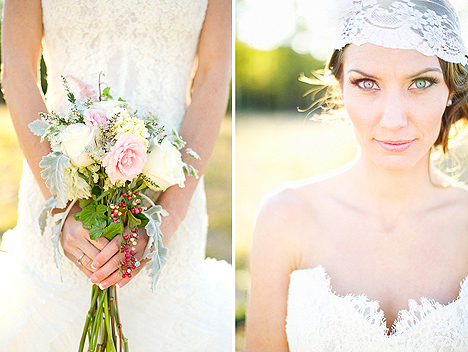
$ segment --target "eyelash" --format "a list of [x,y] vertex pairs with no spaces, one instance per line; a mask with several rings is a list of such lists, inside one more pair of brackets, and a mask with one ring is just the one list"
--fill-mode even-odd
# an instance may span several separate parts
[[[410,89],[419,89],[423,90],[428,88],[435,84],[439,83],[439,79],[434,78],[430,77],[421,77],[416,79],[415,79],[411,82],[410,87],[414,85],[416,82],[421,81],[425,81],[429,83],[430,84],[426,87],[420,88],[407,88]],[[360,78],[362,79],[351,79],[350,82],[353,85],[363,90],[370,91],[375,90],[375,88],[365,88],[360,85],[361,83],[366,82],[366,81],[371,82],[376,86],[378,87],[377,83],[372,79],[364,78]]]

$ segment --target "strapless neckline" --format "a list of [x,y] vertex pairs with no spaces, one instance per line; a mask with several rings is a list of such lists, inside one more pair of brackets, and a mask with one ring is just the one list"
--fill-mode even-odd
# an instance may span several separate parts
[[[335,292],[331,284],[331,278],[327,273],[325,268],[320,264],[315,267],[295,270],[291,273],[291,280],[300,276],[309,276],[318,282],[318,287],[323,293],[331,295],[332,299],[351,303],[357,314],[362,316],[366,321],[377,327],[385,337],[390,338],[394,336],[407,331],[407,326],[414,326],[431,315],[434,311],[449,310],[455,305],[460,304],[460,301],[468,298],[468,274],[460,283],[460,287],[458,295],[454,300],[446,304],[442,304],[432,299],[423,296],[417,299],[412,298],[408,300],[408,308],[403,308],[397,311],[397,317],[389,329],[386,324],[385,312],[381,309],[379,300],[370,300],[366,294],[356,294],[350,293],[342,295]],[[402,329],[401,325],[405,325]],[[301,278],[306,280],[308,278]]]

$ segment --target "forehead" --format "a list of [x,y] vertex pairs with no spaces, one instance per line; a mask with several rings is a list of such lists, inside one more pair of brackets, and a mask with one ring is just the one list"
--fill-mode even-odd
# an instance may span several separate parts
[[439,59],[435,56],[426,56],[415,50],[386,48],[371,44],[364,44],[359,46],[352,44],[346,48],[344,55],[344,73],[346,74],[349,70],[356,69],[363,70],[367,73],[389,73],[406,75],[410,75],[428,68],[440,68]]

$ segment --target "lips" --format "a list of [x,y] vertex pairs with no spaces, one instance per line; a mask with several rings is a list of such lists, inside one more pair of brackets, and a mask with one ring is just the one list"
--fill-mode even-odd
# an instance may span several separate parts
[[394,140],[396,141],[388,140],[376,140],[381,146],[383,149],[389,152],[394,153],[400,153],[405,151],[410,148],[413,143],[415,139],[411,140]]

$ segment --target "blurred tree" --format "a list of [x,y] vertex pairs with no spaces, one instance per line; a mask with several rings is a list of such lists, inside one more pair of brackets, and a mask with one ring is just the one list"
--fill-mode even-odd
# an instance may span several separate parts
[[307,109],[311,103],[311,99],[302,97],[312,87],[299,81],[301,74],[310,77],[312,73],[323,68],[324,63],[315,59],[310,54],[299,54],[289,47],[280,47],[274,50],[268,51],[256,50],[237,40],[235,48],[236,52],[236,110],[278,110]]

